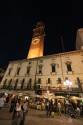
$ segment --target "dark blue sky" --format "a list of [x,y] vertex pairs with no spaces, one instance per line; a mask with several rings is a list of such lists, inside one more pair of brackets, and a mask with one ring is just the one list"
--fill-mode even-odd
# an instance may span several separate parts
[[[82,6],[81,8],[82,2],[81,4],[80,0],[68,0],[64,1],[58,0],[59,1],[54,3],[52,2],[46,2],[42,0],[42,1],[31,2],[25,3],[23,1],[19,3],[20,2],[14,1],[15,2],[10,1],[4,5],[4,2],[1,6],[1,8],[0,13],[1,11],[0,18],[0,66],[4,66],[8,64],[8,62],[12,60],[23,59],[27,57],[27,55],[29,48],[32,36],[32,30],[35,25],[38,21],[43,21],[45,24],[45,33],[46,31],[45,42],[44,55],[45,55],[62,52],[65,51],[70,51],[75,50],[75,46],[76,32],[78,28],[83,27]],[[61,35],[63,38],[64,49],[62,48],[61,41]]]

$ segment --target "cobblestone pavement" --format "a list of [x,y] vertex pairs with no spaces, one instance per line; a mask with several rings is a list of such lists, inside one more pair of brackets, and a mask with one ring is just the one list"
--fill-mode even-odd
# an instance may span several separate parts
[[[28,115],[26,116],[26,120],[25,125],[83,125],[83,118],[77,119],[73,119],[63,116],[65,115],[59,116],[57,115],[56,114],[54,118],[47,118],[44,111],[42,111],[30,109]],[[0,125],[11,125],[11,115],[8,111],[8,108],[4,108],[0,110]]]

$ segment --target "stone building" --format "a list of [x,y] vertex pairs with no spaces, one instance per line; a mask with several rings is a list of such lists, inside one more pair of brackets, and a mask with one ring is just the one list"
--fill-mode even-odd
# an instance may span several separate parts
[[[0,87],[4,89],[17,90],[37,90],[35,91],[42,90],[48,90],[56,92],[66,92],[82,93],[83,87],[83,50],[80,50],[68,52],[56,54],[45,56],[43,56],[43,43],[41,48],[40,44],[39,42],[44,42],[44,30],[39,30],[41,31],[37,30],[39,33],[33,36],[31,44],[32,44],[35,46],[30,48],[31,50],[33,53],[30,52],[29,55],[28,59],[20,60],[9,62],[9,64],[4,76],[1,82]],[[35,47],[36,47],[39,53],[35,53],[35,55],[34,56],[34,51],[32,51],[33,48],[35,51]],[[35,40],[40,39],[35,44],[34,43],[33,40],[37,39]],[[42,53],[42,57],[39,50],[39,49],[39,47]],[[40,29],[41,26],[39,24],[39,29]]]
[[3,79],[2,80],[1,84],[1,88],[11,89],[18,90],[34,90],[35,85],[38,89],[45,89],[50,88],[52,89],[65,91],[67,89],[72,89],[73,91],[76,90],[81,92],[83,88],[83,51],[79,50],[79,51],[66,52],[66,53],[55,54],[47,56],[40,57],[36,58],[21,60],[10,62]]

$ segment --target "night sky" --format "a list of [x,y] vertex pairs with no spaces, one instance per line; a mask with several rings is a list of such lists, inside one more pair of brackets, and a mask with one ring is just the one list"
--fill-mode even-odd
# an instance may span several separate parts
[[[42,0],[43,1],[40,0],[35,2],[31,2],[31,0],[27,3],[28,2],[18,2],[14,0],[12,3],[12,0],[7,3],[4,4],[4,1],[0,7],[0,67],[2,67],[8,64],[8,62],[12,60],[25,59],[27,56],[31,40],[32,36],[32,30],[35,25],[38,21],[43,21],[45,24],[45,31],[46,35],[45,38],[45,42],[44,55],[48,55],[56,53],[65,52],[75,50],[76,31],[77,31],[78,28],[83,27],[82,7],[82,2],[81,4],[80,0],[65,0],[67,1],[61,0],[57,0],[59,1],[54,3],[52,2],[46,2]],[[61,37],[63,41],[63,48],[62,46]]]

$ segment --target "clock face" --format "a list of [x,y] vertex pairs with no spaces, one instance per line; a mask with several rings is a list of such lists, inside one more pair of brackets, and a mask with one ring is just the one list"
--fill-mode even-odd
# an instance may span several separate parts
[[33,44],[38,44],[40,40],[40,39],[37,38],[32,41]]

